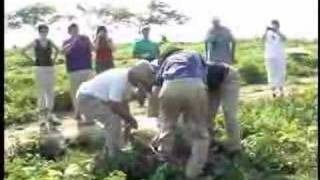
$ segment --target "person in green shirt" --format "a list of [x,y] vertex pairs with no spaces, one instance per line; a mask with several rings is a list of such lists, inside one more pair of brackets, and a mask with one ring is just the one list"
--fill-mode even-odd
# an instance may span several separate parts
[[144,59],[150,61],[151,61],[158,58],[159,54],[159,48],[158,44],[154,42],[149,39],[150,27],[146,26],[144,26],[141,31],[143,36],[143,38],[135,42],[133,48],[133,57],[137,59]]

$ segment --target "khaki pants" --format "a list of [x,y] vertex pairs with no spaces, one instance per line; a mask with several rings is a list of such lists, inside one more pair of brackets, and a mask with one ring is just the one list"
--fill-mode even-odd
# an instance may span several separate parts
[[148,117],[158,117],[159,111],[159,100],[158,96],[161,88],[162,87],[154,86],[152,90],[152,92],[150,96],[148,96],[148,107],[147,111]]
[[191,141],[192,153],[186,165],[186,176],[192,178],[198,176],[201,172],[203,167],[206,163],[209,145],[209,137],[207,125],[207,94],[205,88],[205,86],[200,79],[182,79],[178,80],[175,80],[164,83],[160,91],[159,97],[160,101],[160,115],[159,119],[160,127],[159,146],[160,152],[166,155],[170,155],[173,149],[175,138],[175,130],[178,119],[182,113],[184,117],[184,122],[187,127],[190,127],[189,131],[192,135]]
[[39,66],[35,68],[36,74],[36,80],[38,87],[38,105],[40,110],[46,108],[50,110],[48,111],[52,111],[54,106],[54,98],[55,100],[54,91],[54,83],[55,79],[54,74],[54,67],[52,66]]
[[105,132],[104,130],[105,136],[105,146],[103,152],[108,153],[109,157],[114,157],[116,153],[120,150],[121,146],[123,143],[122,123],[121,118],[117,115],[113,113],[108,104],[94,97],[87,95],[79,94],[77,98],[79,113],[81,114],[82,118],[85,122],[79,122],[79,130],[81,134],[81,124],[91,124],[95,123],[95,120],[101,122],[104,126]]
[[[234,68],[230,67],[228,75],[224,81],[221,85],[219,90],[213,92],[209,92],[209,120],[214,120],[218,111],[221,102],[224,115],[226,130],[228,135],[228,139],[227,144],[231,146],[231,149],[235,148],[236,149],[240,148],[241,139],[240,134],[240,129],[239,125],[237,121],[237,115],[238,103],[240,83],[239,80],[239,74]],[[212,125],[209,126],[212,127]]]
[[78,108],[77,105],[75,96],[78,89],[82,82],[84,82],[88,80],[92,74],[92,71],[88,69],[86,70],[82,70],[71,72],[69,74],[70,82],[71,92],[71,96],[74,109],[75,115],[75,116],[79,116]]

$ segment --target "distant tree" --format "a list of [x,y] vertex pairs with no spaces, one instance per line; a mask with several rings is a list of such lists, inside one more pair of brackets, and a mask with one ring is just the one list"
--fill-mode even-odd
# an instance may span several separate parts
[[142,14],[137,15],[138,26],[139,25],[140,26],[148,24],[149,25],[153,24],[156,25],[163,25],[168,24],[173,22],[174,23],[181,25],[187,22],[190,18],[176,10],[172,9],[170,5],[166,3],[159,1],[156,0],[152,0],[148,6],[147,12]]
[[122,7],[118,8],[115,8],[108,4],[105,4],[99,7],[86,7],[86,8],[82,5],[81,4],[77,4],[76,8],[84,15],[90,19],[91,18],[97,19],[101,22],[99,23],[106,23],[110,24],[117,23],[131,23],[131,18],[135,16],[135,14],[131,12],[126,8]]
[[98,7],[94,6],[85,6],[81,4],[76,4],[76,9],[81,12],[81,16],[77,18],[81,18],[85,17],[86,19],[87,25],[88,25],[90,29],[94,30],[97,26],[99,24],[117,25],[118,24],[128,24],[126,25],[132,24],[132,20],[135,15],[134,13],[130,12],[127,8],[121,7],[117,8],[113,7],[109,4],[104,4]]
[[56,14],[56,10],[54,7],[47,5],[39,3],[37,3],[32,5],[22,8],[18,10],[13,13],[9,14],[6,15],[7,24],[8,28],[15,29],[16,29],[20,28],[25,25],[29,25],[35,27],[37,24],[42,23],[52,24],[56,22],[62,18],[62,16]]

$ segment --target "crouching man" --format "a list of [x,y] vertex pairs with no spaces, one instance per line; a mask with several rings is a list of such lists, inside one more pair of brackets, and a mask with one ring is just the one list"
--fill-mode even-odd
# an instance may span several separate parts
[[159,95],[159,112],[160,134],[158,137],[159,146],[158,151],[165,159],[170,161],[175,141],[175,131],[178,118],[182,113],[184,117],[183,123],[186,127],[190,127],[191,139],[191,156],[187,161],[185,173],[187,179],[196,179],[200,175],[207,160],[209,141],[209,137],[207,123],[207,94],[205,84],[202,82],[205,75],[205,67],[201,60],[200,54],[191,52],[184,51],[176,47],[170,46],[162,51],[159,61],[160,68],[157,74],[157,82],[162,85]]
[[[217,113],[221,103],[224,116],[225,125],[228,138],[223,144],[225,149],[231,153],[238,151],[240,148],[241,139],[240,134],[240,129],[239,125],[237,121],[237,113],[239,93],[240,83],[239,74],[236,69],[229,65],[225,63],[208,63],[207,68],[207,72],[206,81],[208,87],[209,105],[209,121],[214,122]],[[210,125],[209,127],[212,133],[214,126]]]
[[134,67],[127,69],[116,68],[102,73],[96,76],[92,79],[86,82],[82,83],[77,92],[77,102],[79,106],[79,110],[81,115],[81,119],[78,123],[80,134],[82,129],[86,128],[86,126],[94,124],[96,120],[104,124],[105,134],[106,139],[105,146],[100,157],[114,157],[121,147],[121,137],[123,137],[122,124],[122,119],[126,127],[137,129],[137,120],[131,115],[128,102],[132,99],[134,90],[136,87],[135,96],[142,104],[146,96],[146,93],[151,91],[152,84],[154,83],[154,78],[155,76],[153,72],[152,67],[147,61],[139,61]]

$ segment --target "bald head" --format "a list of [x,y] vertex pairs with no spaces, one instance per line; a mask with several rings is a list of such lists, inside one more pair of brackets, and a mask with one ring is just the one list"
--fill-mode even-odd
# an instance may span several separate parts
[[213,17],[212,21],[213,27],[216,27],[214,28],[219,27],[221,26],[220,19],[219,17]]
[[142,61],[138,61],[130,70],[129,75],[129,80],[133,85],[138,86],[138,84],[141,84],[147,91],[151,90],[153,84],[155,80],[155,75],[153,66],[147,61],[145,60],[140,60]]

